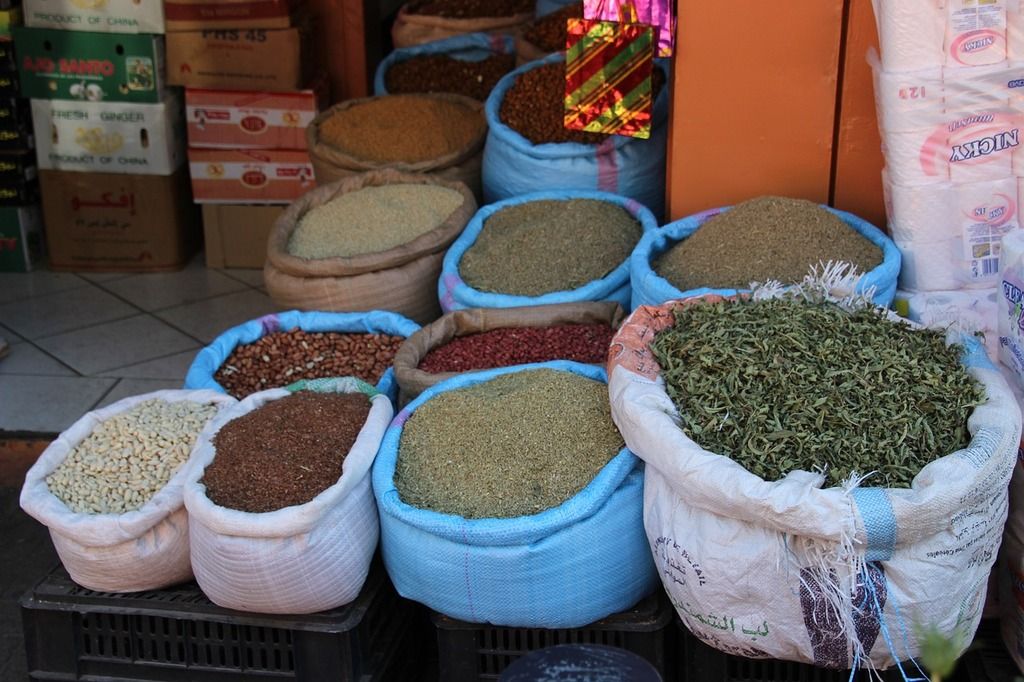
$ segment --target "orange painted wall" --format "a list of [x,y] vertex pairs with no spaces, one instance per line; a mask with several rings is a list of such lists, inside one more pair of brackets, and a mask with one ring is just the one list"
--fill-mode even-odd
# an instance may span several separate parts
[[829,201],[843,15],[843,0],[812,0],[707,2],[696,0],[679,0],[677,41],[669,149],[668,204],[673,220],[705,208],[734,203],[765,193],[785,194],[822,202]]

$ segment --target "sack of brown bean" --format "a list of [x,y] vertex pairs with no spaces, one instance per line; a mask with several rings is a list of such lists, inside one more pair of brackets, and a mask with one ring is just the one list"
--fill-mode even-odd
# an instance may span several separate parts
[[303,614],[337,607],[355,600],[364,584],[379,536],[379,525],[371,484],[371,467],[393,412],[390,400],[370,385],[352,378],[304,381],[286,389],[275,389],[252,395],[218,417],[201,438],[185,484],[185,505],[189,512],[192,563],[197,583],[210,600],[225,608],[266,613]]
[[521,26],[533,18],[533,2],[528,0],[437,0],[413,0],[400,8],[392,27],[392,42],[395,48],[403,48],[432,42],[468,33],[485,33],[512,34]]
[[200,432],[217,413],[235,404],[234,398],[209,390],[164,390],[123,399],[111,405],[84,415],[50,444],[27,473],[19,501],[25,512],[47,526],[62,564],[76,583],[96,591],[123,592],[159,589],[191,579],[187,515],[182,499],[186,467]]
[[565,54],[557,53],[518,68],[501,79],[492,91],[485,105],[488,131],[483,160],[482,178],[484,202],[489,203],[540,190],[601,190],[629,197],[646,206],[659,218],[664,214],[664,198],[668,103],[669,99],[664,72],[656,65],[653,81],[655,94],[651,136],[647,139],[566,130],[564,126],[565,78]]
[[396,49],[381,62],[376,71],[374,85],[374,95],[414,93],[447,92],[471,97],[481,102],[485,100],[500,78],[516,67],[515,42],[511,36],[481,33],[472,33],[411,47]]
[[657,222],[649,210],[634,200],[604,192],[575,190],[567,191],[536,192],[486,206],[479,210],[445,255],[437,292],[444,312],[466,308],[500,308],[610,300],[628,308],[631,294],[628,263],[629,256],[643,234],[656,228]]
[[555,360],[562,360],[601,365],[606,361],[610,339],[625,316],[623,308],[616,302],[604,301],[493,309],[476,308],[452,311],[416,332],[403,342],[394,359],[395,376],[400,388],[399,405],[404,404],[432,386],[464,372]]
[[540,15],[521,30],[515,37],[515,49],[517,66],[545,58],[548,54],[566,51],[567,33],[567,20],[571,18],[583,18],[583,2],[573,2],[546,15]]
[[466,96],[449,93],[416,93],[387,95],[344,101],[319,114],[306,129],[307,143],[318,186],[325,186],[367,171],[390,169],[405,173],[428,175],[445,181],[465,183],[477,197],[481,196],[481,169],[484,143],[486,139],[486,123],[481,102]]
[[390,363],[402,340],[419,329],[419,325],[394,312],[376,311],[356,313],[332,313],[288,311],[265,316],[227,330],[197,354],[186,376],[185,387],[191,389],[208,389],[242,398],[270,388],[282,388],[301,380],[345,376],[351,376],[375,385],[377,390],[394,400],[398,393]]
[[380,512],[382,552],[387,570],[398,592],[452,618],[516,627],[569,628],[581,626],[630,607],[653,590],[657,581],[642,525],[643,471],[611,422],[603,368],[576,363],[559,361],[464,374],[430,387],[396,416],[385,436],[373,472],[374,491]]
[[356,176],[310,192],[291,205],[278,219],[269,237],[264,277],[269,295],[280,307],[327,311],[392,310],[424,324],[441,315],[435,288],[445,252],[465,226],[476,209],[476,201],[464,184],[390,171],[377,171]]

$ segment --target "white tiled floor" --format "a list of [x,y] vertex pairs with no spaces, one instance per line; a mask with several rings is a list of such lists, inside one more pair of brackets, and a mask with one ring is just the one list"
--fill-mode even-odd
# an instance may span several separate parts
[[165,388],[181,388],[186,372],[198,350],[227,328],[278,309],[264,292],[260,270],[207,270],[200,256],[181,272],[137,275],[120,273],[72,274],[41,270],[27,275],[0,273],[0,334],[11,344],[10,355],[0,360],[0,431],[60,432],[84,413],[127,396]]

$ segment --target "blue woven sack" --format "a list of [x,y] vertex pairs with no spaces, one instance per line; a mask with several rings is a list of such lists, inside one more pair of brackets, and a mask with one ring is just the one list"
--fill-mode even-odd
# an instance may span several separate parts
[[[198,353],[186,375],[185,388],[199,388],[210,389],[225,393],[225,389],[213,377],[237,346],[252,343],[268,334],[280,331],[290,331],[297,328],[309,332],[377,333],[406,337],[410,336],[420,328],[418,324],[394,312],[378,311],[344,313],[326,312],[302,312],[296,310],[272,314],[241,324],[222,333],[209,345]],[[397,386],[392,368],[388,368],[376,386],[377,390],[385,394],[394,402],[397,397]]]
[[477,240],[490,216],[507,207],[542,200],[592,199],[616,204],[628,211],[640,224],[644,235],[656,229],[657,223],[652,213],[634,200],[604,192],[590,191],[547,191],[533,193],[485,206],[478,210],[465,229],[445,254],[438,286],[439,298],[443,312],[468,308],[503,308],[577,302],[611,300],[628,309],[631,296],[629,281],[629,264],[627,259],[603,278],[589,282],[577,289],[551,292],[537,296],[523,296],[480,291],[467,284],[460,275],[459,264],[464,254]]
[[[729,296],[746,290],[702,288],[681,291],[654,271],[652,264],[656,259],[675,245],[695,232],[706,221],[732,207],[722,207],[708,210],[671,223],[645,234],[635,248],[629,260],[632,295],[631,310],[643,305],[656,305],[666,301],[710,294]],[[859,293],[875,286],[874,302],[881,307],[889,307],[894,298],[901,264],[901,255],[894,242],[883,232],[866,221],[852,214],[825,206],[821,206],[840,218],[851,228],[879,247],[883,253],[883,259],[881,263],[862,277],[857,287]]]
[[543,59],[526,64],[503,77],[492,91],[484,107],[489,129],[484,152],[482,175],[484,202],[489,203],[540,190],[601,190],[629,197],[646,206],[659,218],[664,215],[665,168],[669,90],[667,81],[654,103],[651,138],[647,140],[621,136],[611,136],[597,145],[571,142],[534,144],[500,121],[500,107],[505,95],[520,74],[547,64],[565,61],[565,54],[555,53]]
[[643,470],[635,456],[624,447],[581,492],[557,506],[533,515],[500,519],[473,519],[412,507],[401,500],[394,482],[402,428],[415,410],[440,393],[478,384],[508,373],[544,368],[570,372],[606,382],[604,369],[565,360],[477,372],[452,378],[426,390],[397,415],[386,433],[374,465],[373,484],[381,519],[383,561],[399,593],[446,615],[467,621],[517,627],[577,628],[632,606],[655,588],[657,580],[642,520]]
[[374,94],[379,96],[389,94],[386,87],[386,74],[395,63],[419,56],[442,54],[465,61],[479,61],[495,55],[515,54],[515,42],[511,36],[499,34],[471,33],[456,36],[415,46],[397,49],[391,52],[379,65],[375,73],[374,84]]
[[545,16],[561,9],[577,1],[578,0],[537,0],[535,7],[535,16],[539,18]]

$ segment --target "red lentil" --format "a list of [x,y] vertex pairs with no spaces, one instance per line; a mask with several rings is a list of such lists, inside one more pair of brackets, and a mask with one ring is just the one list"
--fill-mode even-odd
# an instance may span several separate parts
[[455,372],[501,367],[560,359],[593,364],[603,363],[615,329],[605,324],[570,324],[547,327],[523,327],[501,328],[454,338],[449,342],[430,351],[420,363],[419,369],[430,373]]

